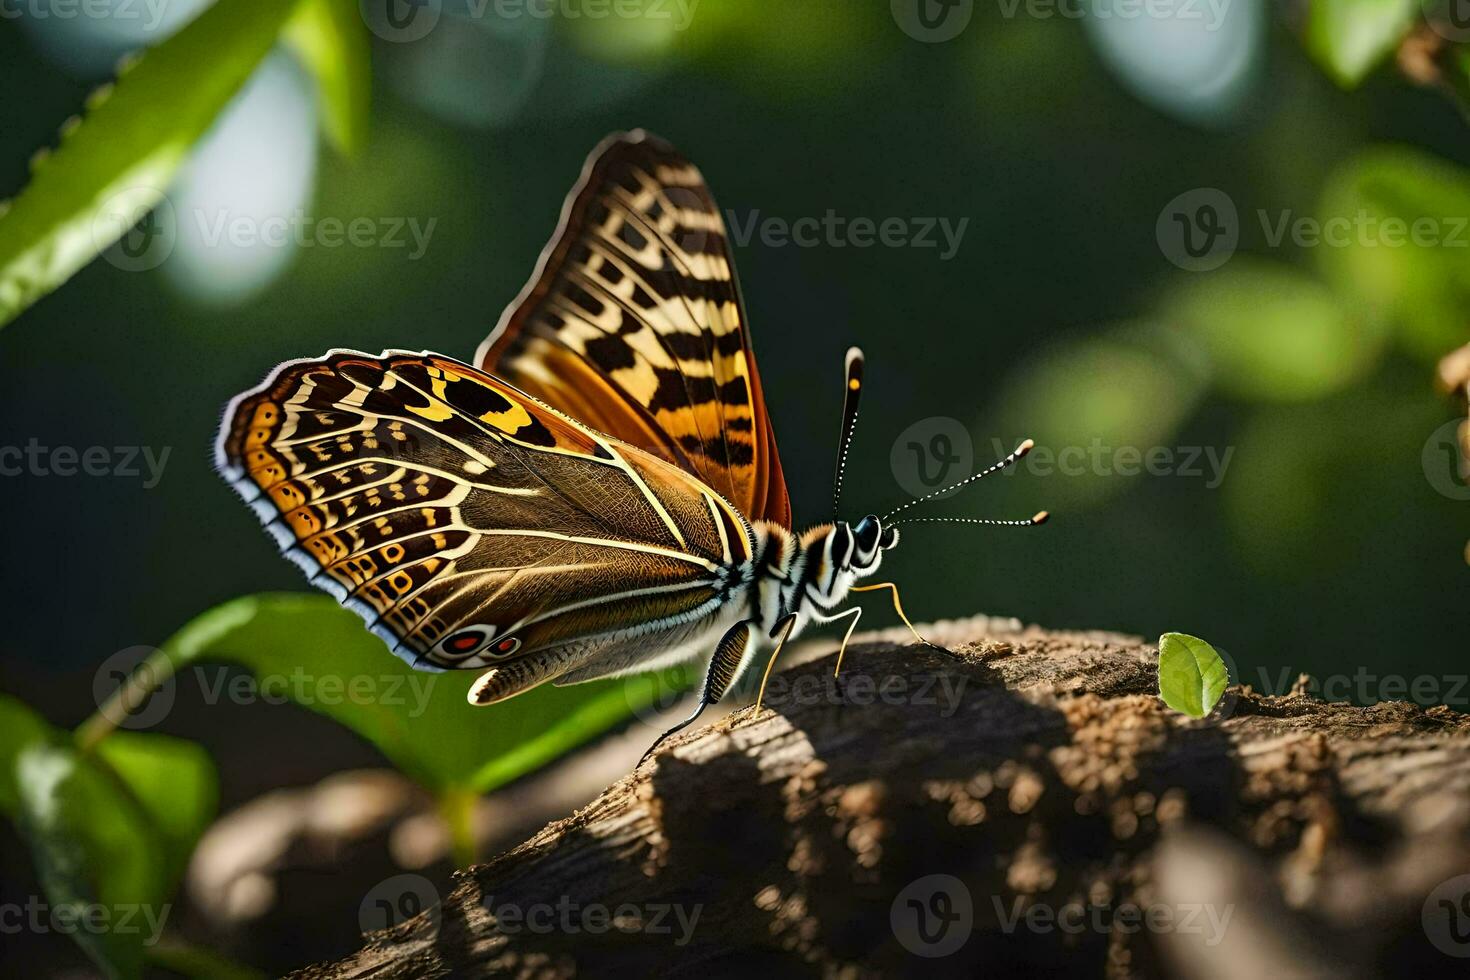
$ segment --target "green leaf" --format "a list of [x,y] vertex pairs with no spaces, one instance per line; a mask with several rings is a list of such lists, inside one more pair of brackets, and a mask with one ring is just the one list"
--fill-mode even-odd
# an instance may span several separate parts
[[111,977],[140,977],[144,943],[157,938],[156,932],[168,916],[167,891],[156,841],[147,816],[119,783],[67,745],[34,744],[21,752],[16,762],[19,788],[19,826],[31,849],[39,879],[46,894],[49,915],[59,931],[70,931],[78,943]]
[[0,694],[0,807],[8,817],[15,817],[19,803],[19,790],[16,780],[16,761],[21,752],[33,745],[44,744],[56,737],[53,729],[39,714],[18,699],[8,695]]
[[151,823],[163,850],[161,866],[167,891],[171,893],[181,879],[195,844],[216,814],[218,789],[215,767],[207,752],[195,743],[163,735],[116,732],[97,746],[98,755],[124,783]]
[[1418,10],[1416,0],[1310,0],[1305,37],[1308,51],[1340,87],[1353,88],[1396,47],[1407,32]]
[[369,37],[356,0],[302,0],[301,7],[286,26],[283,38],[316,78],[324,130],[335,147],[347,156],[355,156],[366,142],[371,102],[371,73]]
[[146,947],[156,941],[171,909],[169,902],[198,838],[215,814],[217,791],[214,765],[201,746],[169,736],[123,732],[95,742],[93,753],[78,747],[17,698],[0,695],[0,792],[6,810],[28,842],[47,901],[49,916],[83,916],[66,929],[109,976],[137,977]]
[[[160,653],[181,676],[206,662],[235,663],[250,670],[262,695],[290,700],[342,723],[378,747],[397,768],[436,793],[488,791],[542,765],[629,716],[655,695],[652,689],[608,681],[559,688],[548,684],[504,702],[480,708],[467,704],[467,695],[476,671],[418,672],[390,653],[383,642],[364,627],[361,619],[324,595],[280,594],[244,597],[219,606],[188,623],[161,646]],[[232,685],[202,669],[197,672],[202,687],[224,695]],[[85,728],[99,725],[96,715]]]
[[58,149],[35,164],[33,178],[0,219],[0,327],[60,285],[118,239],[136,219],[157,204],[182,161],[270,49],[298,0],[219,0],[196,19],[124,71],[113,89],[101,91],[90,100],[88,118],[68,129]]
[[1196,637],[1179,633],[1165,633],[1160,638],[1159,680],[1161,697],[1171,708],[1195,718],[1206,717],[1220,699],[1229,681],[1228,672],[1222,659],[1209,643]]

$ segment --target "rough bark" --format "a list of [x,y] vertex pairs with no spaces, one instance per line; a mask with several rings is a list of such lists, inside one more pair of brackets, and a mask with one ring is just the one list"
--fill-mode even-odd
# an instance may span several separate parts
[[[1444,882],[1470,870],[1470,715],[1390,701],[1367,708],[1323,702],[1298,689],[1279,697],[1232,686],[1214,715],[1198,722],[1171,711],[1157,698],[1155,647],[1107,633],[1055,632],[982,618],[931,627],[946,651],[903,642],[891,632],[857,638],[836,683],[831,655],[786,670],[761,713],[745,709],[673,741],[589,805],[487,864],[464,870],[441,907],[379,934],[344,961],[305,969],[301,978],[471,977],[509,975],[881,976],[914,974],[1244,977],[1447,974],[1470,964],[1470,934],[1443,934],[1446,914],[1470,932],[1470,898]],[[654,927],[660,907],[699,913],[687,933],[672,913]],[[619,918],[604,932],[598,908]],[[1134,907],[1153,917],[1133,927]],[[930,940],[916,933],[921,908]]]

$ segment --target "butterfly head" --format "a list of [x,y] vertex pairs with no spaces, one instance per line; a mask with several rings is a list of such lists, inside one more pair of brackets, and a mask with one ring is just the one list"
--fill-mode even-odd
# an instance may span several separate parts
[[[852,570],[859,576],[869,575],[876,571],[884,553],[898,544],[898,530],[893,527],[885,527],[878,516],[870,514],[851,526],[845,523],[838,524],[833,534],[839,539],[834,544],[834,558],[838,559],[839,567]],[[839,555],[838,544],[847,544],[844,554]]]

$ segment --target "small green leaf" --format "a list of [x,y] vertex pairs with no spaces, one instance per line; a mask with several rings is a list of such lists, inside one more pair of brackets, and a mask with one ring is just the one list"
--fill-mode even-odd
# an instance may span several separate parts
[[180,164],[271,48],[298,0],[219,0],[188,25],[127,68],[114,86],[89,101],[88,118],[68,129],[59,146],[35,164],[33,179],[0,218],[0,327],[41,298],[58,287],[126,232],[130,224],[157,204]]
[[1196,637],[1179,633],[1165,633],[1160,638],[1159,678],[1161,695],[1165,703],[1176,710],[1195,718],[1206,717],[1220,699],[1229,681],[1227,669],[1221,657],[1209,643]]
[[1353,88],[1397,46],[1412,24],[1419,5],[1413,0],[1310,0],[1305,39],[1309,53],[1342,88]]
[[[390,653],[383,642],[364,627],[361,619],[324,595],[282,594],[238,598],[197,617],[161,645],[160,652],[180,678],[198,676],[201,688],[224,692],[231,686],[201,666],[206,663],[235,663],[249,670],[263,695],[290,700],[342,723],[379,748],[401,771],[436,793],[488,791],[542,765],[630,716],[641,705],[642,689],[609,680],[561,688],[548,684],[504,702],[484,707],[470,706],[466,696],[477,675],[476,671],[418,672]],[[84,725],[84,744],[110,725],[97,714]]]
[[359,9],[358,0],[302,0],[301,6],[286,26],[283,38],[316,78],[324,130],[334,146],[346,156],[355,156],[366,142],[371,102],[371,70],[368,32]]

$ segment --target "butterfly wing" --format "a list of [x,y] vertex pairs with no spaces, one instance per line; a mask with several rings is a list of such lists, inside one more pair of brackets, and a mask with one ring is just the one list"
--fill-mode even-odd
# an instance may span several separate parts
[[665,142],[640,131],[612,136],[593,152],[530,281],[476,354],[476,364],[589,425],[676,463],[719,492],[746,515],[791,526],[790,505],[771,423],[766,410],[723,218],[698,169]]
[[246,498],[284,550],[316,584],[359,613],[399,656],[421,668],[497,666],[517,690],[581,667],[596,655],[594,639],[698,619],[729,601],[731,566],[748,558],[753,547],[749,527],[718,495],[679,468],[588,428],[470,366],[434,354],[333,352],[319,359],[284,363],[259,387],[236,398],[227,410],[216,455],[221,472]]

